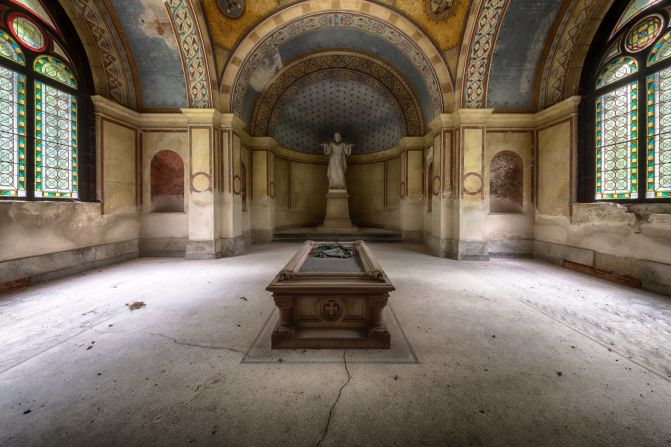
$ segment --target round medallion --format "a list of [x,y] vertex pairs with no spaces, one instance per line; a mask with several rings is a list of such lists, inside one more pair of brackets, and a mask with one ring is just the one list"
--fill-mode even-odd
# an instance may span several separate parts
[[432,191],[433,189],[433,195],[439,195],[440,193],[440,178],[439,176],[435,176],[433,180]]
[[10,27],[13,35],[26,47],[34,51],[43,51],[46,47],[46,39],[44,34],[39,27],[31,20],[24,16],[16,14],[10,17]]
[[239,195],[241,192],[241,179],[239,175],[235,175],[233,179],[233,190],[234,194]]
[[343,313],[344,307],[344,303],[339,299],[333,298],[323,299],[320,305],[320,314],[322,319],[326,321],[336,321],[340,319]]
[[449,16],[452,11],[454,0],[425,0],[427,5],[427,12],[430,17],[435,20],[444,20]]
[[650,46],[662,32],[663,21],[660,15],[651,15],[640,20],[633,28],[627,37],[626,42],[626,47],[629,52],[638,52]]
[[463,180],[463,186],[464,192],[468,195],[476,195],[482,193],[484,183],[481,174],[475,172],[471,172],[464,175]]
[[200,192],[211,191],[212,187],[211,178],[209,174],[204,172],[197,172],[192,175],[191,181],[192,191],[199,193]]
[[217,0],[217,3],[220,9],[226,17],[233,19],[238,19],[244,14],[246,5],[244,0]]

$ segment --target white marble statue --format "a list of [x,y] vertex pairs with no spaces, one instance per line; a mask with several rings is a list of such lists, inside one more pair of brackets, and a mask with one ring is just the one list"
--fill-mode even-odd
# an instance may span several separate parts
[[347,164],[346,157],[351,155],[352,144],[347,144],[343,142],[340,133],[335,133],[333,141],[320,145],[324,148],[324,153],[329,156],[329,161],[327,174],[328,176],[330,189],[346,189],[345,173],[347,169]]

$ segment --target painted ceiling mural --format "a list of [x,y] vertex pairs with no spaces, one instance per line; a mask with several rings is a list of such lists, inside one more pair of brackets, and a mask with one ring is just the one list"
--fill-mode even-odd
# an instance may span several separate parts
[[[104,67],[109,96],[125,105],[142,110],[161,110],[188,107],[212,107],[214,102],[214,63],[207,62],[220,50],[232,54],[240,42],[262,21],[285,8],[298,7],[312,19],[293,21],[290,26],[279,26],[270,39],[259,43],[250,57],[255,62],[240,68],[247,70],[237,77],[246,86],[233,85],[231,108],[250,124],[260,97],[281,71],[308,53],[344,50],[364,53],[392,67],[400,73],[416,101],[421,123],[428,124],[447,100],[439,96],[453,87],[431,74],[431,64],[449,62],[454,70],[455,55],[462,51],[460,106],[469,108],[488,107],[503,110],[534,110],[560,101],[566,94],[567,63],[574,53],[580,32],[594,16],[600,21],[595,5],[599,0],[372,0],[369,5],[388,7],[391,14],[387,21],[366,15],[366,7],[359,15],[348,13],[316,13],[308,0],[106,0],[111,18],[96,17],[90,5],[97,0],[74,0],[90,28],[101,57],[112,62]],[[421,51],[413,50],[415,34],[402,43],[394,33],[393,22],[408,18],[440,53],[426,61]],[[119,44],[112,44],[115,31],[120,32],[128,50],[124,55]],[[473,29],[465,36],[466,22],[471,20]],[[208,30],[199,29],[200,18],[207,24]],[[403,119],[407,131],[408,118],[406,113]]]
[[[409,18],[433,40],[438,48],[443,51],[460,46],[467,16],[471,0],[377,0],[376,2],[387,6]],[[257,23],[282,8],[300,2],[295,0],[244,0],[245,7],[244,14],[236,19],[229,18],[222,11],[220,4],[225,6],[229,3],[236,3],[232,0],[203,0],[204,8],[214,44],[229,51],[233,49],[237,44]]]
[[142,101],[144,109],[175,108],[188,107],[188,100],[186,90],[186,83],[177,39],[173,30],[170,17],[164,3],[156,0],[111,0],[124,32],[129,42],[141,83],[142,91]]

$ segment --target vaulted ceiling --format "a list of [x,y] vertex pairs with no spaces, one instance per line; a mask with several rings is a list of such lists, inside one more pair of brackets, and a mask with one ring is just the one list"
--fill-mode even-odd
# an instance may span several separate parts
[[[404,136],[420,134],[437,115],[460,107],[532,112],[553,104],[577,92],[575,78],[569,67],[581,67],[584,48],[613,0],[308,0],[236,0],[211,0],[60,0],[84,40],[94,67],[97,91],[131,108],[146,111],[168,111],[188,107],[214,107],[237,114],[248,126],[249,133],[271,135],[285,146],[308,152],[336,126],[351,135],[363,152],[383,149]],[[338,52],[349,55],[348,63],[332,55]],[[323,56],[315,69],[315,55]],[[305,69],[304,77],[295,73]]]

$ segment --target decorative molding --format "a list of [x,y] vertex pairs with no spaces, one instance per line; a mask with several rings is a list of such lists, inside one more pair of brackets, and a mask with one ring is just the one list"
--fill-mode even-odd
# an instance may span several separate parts
[[572,60],[580,40],[585,31],[586,25],[602,0],[578,0],[569,6],[562,20],[554,37],[546,58],[543,70],[540,93],[539,105],[544,108],[563,100],[566,93],[566,84]]
[[485,108],[486,102],[487,86],[492,59],[498,34],[510,0],[483,0],[477,18],[472,37],[469,43],[468,59],[465,66],[462,103],[465,108]]
[[172,22],[178,42],[186,81],[190,108],[211,108],[213,103],[210,75],[203,39],[191,0],[166,0],[165,4]]
[[288,66],[277,76],[275,81],[270,85],[256,103],[250,126],[251,135],[262,136],[268,135],[278,103],[288,90],[303,78],[318,72],[334,68],[356,72],[372,77],[379,82],[378,86],[383,86],[392,93],[402,112],[406,123],[407,135],[414,136],[424,135],[424,121],[419,103],[408,83],[394,69],[379,61],[362,54],[337,52],[337,53],[311,55]]
[[131,64],[126,51],[121,42],[122,41],[113,23],[110,13],[102,2],[91,0],[73,0],[70,4],[74,6],[83,21],[87,25],[101,59],[106,79],[108,94],[110,98],[125,106],[136,109],[138,104]]

